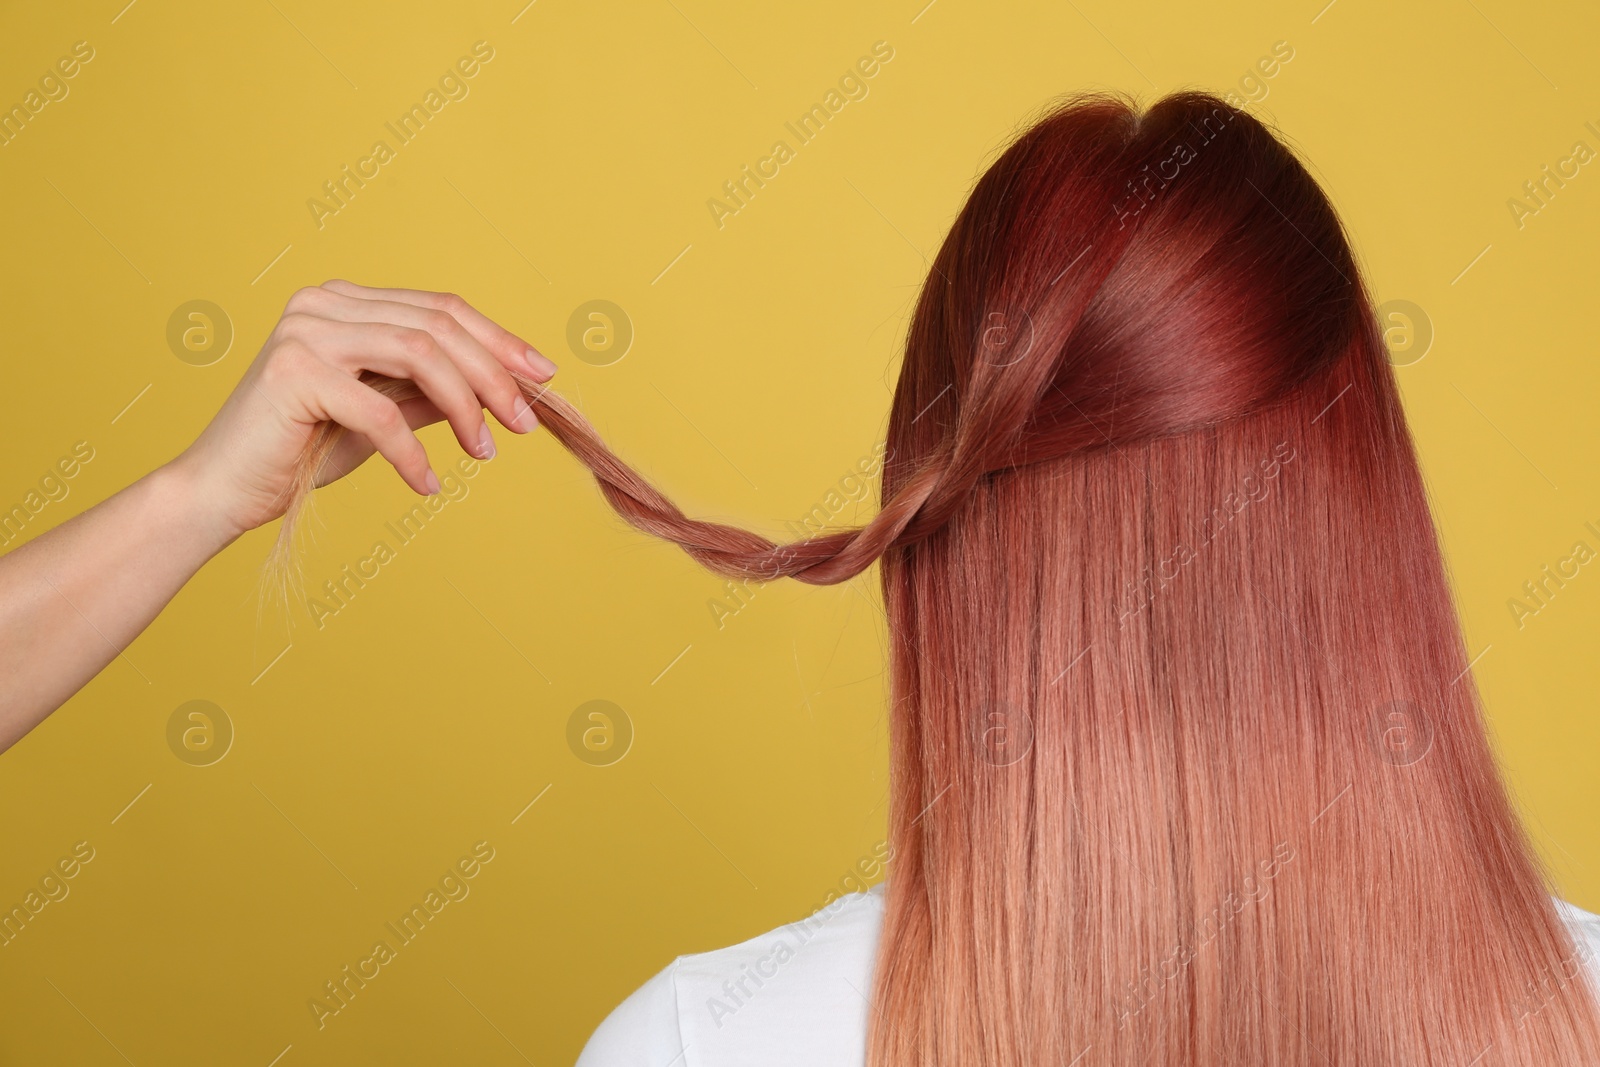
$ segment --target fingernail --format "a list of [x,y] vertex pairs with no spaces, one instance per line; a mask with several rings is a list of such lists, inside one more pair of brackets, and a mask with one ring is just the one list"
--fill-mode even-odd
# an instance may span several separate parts
[[530,347],[524,354],[524,358],[535,375],[546,378],[554,375],[558,369],[556,364]]
[[441,486],[437,476],[430,468],[424,480],[424,484],[428,495],[438,495],[441,491]]
[[518,396],[514,402],[512,428],[518,432],[525,433],[532,431],[538,426],[537,418],[531,406],[524,397]]
[[494,458],[496,454],[496,447],[489,428],[486,423],[481,429],[477,452],[478,458],[486,461]]

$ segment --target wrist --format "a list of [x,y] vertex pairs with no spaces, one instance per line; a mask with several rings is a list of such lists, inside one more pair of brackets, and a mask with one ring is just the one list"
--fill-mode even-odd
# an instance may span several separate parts
[[161,514],[174,520],[208,557],[214,555],[247,531],[248,527],[230,514],[223,495],[203,477],[198,467],[184,453],[151,473],[146,479]]

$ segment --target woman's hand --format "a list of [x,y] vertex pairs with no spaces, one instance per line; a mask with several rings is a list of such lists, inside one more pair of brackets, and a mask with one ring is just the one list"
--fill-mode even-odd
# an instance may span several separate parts
[[[481,460],[494,455],[494,440],[482,415],[486,406],[507,429],[526,434],[538,424],[508,368],[541,383],[555,373],[555,364],[454,296],[411,289],[374,289],[333,280],[294,294],[267,342],[209,426],[184,453],[117,494],[0,557],[0,752],[25,734],[121,652],[205,562],[243,533],[283,514],[304,452],[319,423],[332,421],[348,429],[324,465],[318,484],[347,473],[377,450],[418,493],[437,493],[440,484],[413,429],[447,418],[463,448]],[[395,403],[360,380],[364,370],[415,383],[423,395]]]
[[[537,427],[536,417],[507,369],[546,382],[557,367],[524,341],[482,315],[457,295],[406,289],[375,289],[337,279],[295,292],[255,361],[201,436],[173,464],[197,487],[222,535],[228,540],[284,514],[296,466],[318,423],[330,420],[348,429],[317,480],[320,485],[347,474],[377,450],[416,492],[427,495],[441,490],[415,428],[447,419],[463,449],[478,459],[491,459],[496,447],[482,411],[486,408],[511,432],[526,433]],[[424,396],[396,404],[358,379],[364,370],[415,382]]]
[[[384,455],[419,494],[441,488],[414,428],[447,418],[465,450],[483,460],[493,455],[494,445],[482,414],[486,406],[507,429],[526,434],[537,422],[508,368],[536,381],[549,380],[556,367],[522,341],[452,295],[402,289],[372,289],[337,280],[296,292],[256,360],[200,437],[183,454],[111,497],[0,557],[0,752],[17,740],[115,658],[204,563],[242,533],[284,513],[301,459],[319,424],[330,420],[348,429],[324,464],[321,483],[350,471],[376,450]],[[367,371],[417,384],[422,395],[395,403],[360,380]]]

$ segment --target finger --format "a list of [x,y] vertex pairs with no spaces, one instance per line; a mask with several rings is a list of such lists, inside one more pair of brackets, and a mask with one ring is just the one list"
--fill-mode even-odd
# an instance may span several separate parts
[[[349,322],[292,312],[280,322],[279,335],[304,343],[326,363],[348,372],[373,371],[393,378],[410,380],[445,413],[460,444],[469,454],[484,460],[492,458],[496,448],[483,416],[479,394],[463,371],[429,331],[380,322]],[[502,392],[495,400],[501,407],[510,404],[505,390],[516,391],[507,374],[499,372],[507,382],[503,391],[497,382],[484,387]]]
[[415,430],[446,420],[446,414],[425,396],[402,400],[398,404],[409,428]]
[[351,431],[367,438],[378,452],[386,458],[412,489],[422,495],[431,495],[440,491],[440,484],[429,463],[425,448],[409,426],[407,417],[398,405],[357,380],[328,365],[308,360],[305,385],[310,389],[306,404],[319,418],[331,420]]
[[379,288],[363,286],[343,279],[329,279],[322,287],[346,295],[365,299],[398,302],[451,314],[490,352],[506,366],[521,373],[530,373],[537,381],[544,382],[554,375],[557,369],[556,364],[540,353],[531,345],[484,315],[456,294],[404,288]]
[[[448,312],[399,301],[358,297],[314,287],[297,293],[298,313],[285,314],[286,322],[292,317],[299,321],[299,312],[315,318],[351,322],[384,322],[429,332],[458,367],[482,402],[504,426],[519,434],[531,431],[537,424],[533,412],[504,362],[493,356],[461,322]],[[514,366],[518,374],[527,375],[525,366]],[[467,451],[477,454],[470,445]]]
[[[377,451],[371,441],[363,434],[347,429],[317,475],[316,483],[318,488],[343,477],[360,466]],[[433,402],[424,396],[399,401],[398,405],[408,427],[414,430],[443,421],[447,417]]]

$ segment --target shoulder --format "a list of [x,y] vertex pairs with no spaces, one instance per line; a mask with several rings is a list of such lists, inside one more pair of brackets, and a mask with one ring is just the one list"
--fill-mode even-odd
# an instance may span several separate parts
[[654,1065],[673,1061],[682,1045],[679,1035],[674,972],[683,957],[679,957],[645,983],[610,1013],[590,1037],[578,1059],[575,1067],[616,1067]]
[[1572,937],[1577,961],[1582,962],[1600,984],[1600,916],[1586,911],[1555,897],[1556,910]]
[[756,1062],[774,1066],[810,1064],[849,1065],[863,1062],[872,968],[882,916],[884,886],[840,897],[807,917],[723,949],[678,957],[618,1006],[594,1032],[578,1061],[578,1067],[708,1067]]

